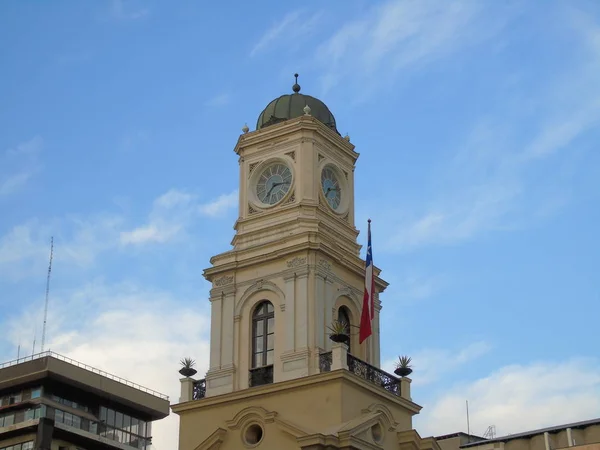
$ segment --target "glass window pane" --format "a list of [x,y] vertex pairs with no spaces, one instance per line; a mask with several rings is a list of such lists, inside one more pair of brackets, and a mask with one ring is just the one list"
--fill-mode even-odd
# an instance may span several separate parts
[[35,411],[36,410],[31,409],[29,409],[25,411],[24,419],[25,421],[34,419]]
[[274,318],[269,318],[268,321],[267,333],[274,333]]
[[139,434],[138,425],[138,419],[133,417],[131,419],[131,432],[134,434]]
[[116,412],[116,416],[115,425],[116,428],[122,428],[123,426],[123,414],[120,412]]
[[60,423],[64,422],[64,415],[63,411],[59,410],[55,410],[55,421]]
[[267,312],[269,313],[274,312],[274,308],[272,304],[269,302],[267,302]]
[[255,338],[255,342],[254,351],[255,353],[259,353],[263,351],[264,347],[264,337],[262,336]]
[[36,388],[31,391],[31,398],[39,398],[41,395],[41,388]]
[[115,411],[111,409],[107,409],[107,424],[111,426],[114,426],[115,424]]
[[253,362],[252,367],[254,368],[262,366],[262,359],[263,353],[253,354]]
[[100,420],[106,422],[107,418],[107,408],[106,408],[102,406],[100,408]]
[[128,431],[130,431],[131,423],[131,417],[127,415],[124,414],[123,417],[123,429],[125,429]]
[[274,356],[274,352],[272,350],[267,352],[267,359],[266,364],[268,365],[272,365],[273,363]]
[[267,337],[267,350],[273,350],[274,348],[274,334],[269,334]]
[[255,310],[253,316],[256,317],[260,316],[260,315],[264,314],[264,303],[261,303]]
[[264,332],[264,321],[262,320],[258,320],[260,321],[256,321],[254,325],[255,329],[254,330],[254,336],[263,336]]

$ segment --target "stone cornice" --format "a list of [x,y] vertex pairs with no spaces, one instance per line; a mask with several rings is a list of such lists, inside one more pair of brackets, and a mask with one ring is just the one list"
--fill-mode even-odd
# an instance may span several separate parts
[[[210,268],[204,269],[204,277],[209,281],[220,274],[236,270],[253,265],[297,255],[309,251],[317,251],[337,265],[364,278],[364,260],[358,257],[345,257],[340,253],[323,243],[303,242],[298,244],[247,258],[242,259],[243,251],[232,251],[216,256],[231,256],[233,261],[216,265]],[[301,272],[296,268],[292,267],[263,277],[265,279],[290,276],[292,274]],[[383,292],[389,284],[379,277],[380,269],[374,266],[375,282],[378,292]],[[330,273],[332,279],[343,281],[333,273]],[[317,270],[316,266],[313,264],[308,266],[310,270]],[[252,284],[253,282],[236,284],[238,288],[247,284]],[[211,262],[217,262],[216,257],[212,257]]]
[[422,407],[412,401],[396,396],[344,369],[332,371],[299,378],[241,390],[212,397],[171,405],[171,409],[177,414],[192,410],[241,401],[247,401],[252,398],[279,394],[286,391],[297,391],[301,389],[310,389],[320,383],[343,383],[367,391],[380,403],[385,401],[393,403],[404,408],[412,414],[418,414]]
[[347,154],[355,163],[360,154],[354,151],[354,145],[344,139],[312,116],[303,116],[245,134],[240,135],[234,150],[240,156],[246,148],[251,147],[258,146],[269,141],[273,142],[273,145],[277,145],[278,140],[289,134],[299,131],[312,131],[317,133],[331,145]]

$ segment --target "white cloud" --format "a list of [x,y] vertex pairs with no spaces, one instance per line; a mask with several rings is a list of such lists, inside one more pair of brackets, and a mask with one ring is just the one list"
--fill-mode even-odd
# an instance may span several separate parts
[[[427,349],[417,352],[411,356],[413,369],[416,374],[413,378],[413,385],[418,386],[430,384],[440,379],[444,374],[448,374],[459,369],[464,369],[466,364],[486,354],[491,350],[491,346],[487,343],[483,341],[478,341],[458,350]],[[382,363],[382,369],[393,374],[397,358],[387,360]]]
[[30,140],[19,144],[13,149],[7,150],[4,155],[0,157],[0,187],[0,197],[12,194],[24,186],[40,169],[39,154],[43,146],[42,138],[35,137]]
[[[379,4],[374,4],[358,19],[343,24],[338,31],[319,47],[317,53],[317,60],[324,69],[321,81],[324,90],[331,88],[342,78],[347,85],[348,80],[353,80],[361,87],[355,92],[363,92],[366,96],[373,89],[389,86],[389,80],[385,77],[395,77],[400,69],[415,68],[435,60],[448,56],[460,48],[474,45],[496,34],[502,27],[506,19],[499,14],[482,15],[483,8],[478,2],[440,2],[433,0],[423,0],[416,2],[400,0],[394,0]],[[491,22],[489,16],[495,18]]]
[[262,36],[254,46],[250,52],[250,58],[273,47],[282,46],[289,50],[290,46],[310,36],[315,30],[322,16],[321,12],[317,12],[310,16],[308,16],[301,11],[294,11],[289,13],[280,20],[273,24]]
[[202,205],[199,208],[200,212],[204,215],[211,217],[215,217],[220,216],[230,210],[234,208],[238,205],[238,196],[239,198],[238,189],[228,194],[224,194],[220,196],[215,200]]
[[430,402],[425,403],[422,412],[414,421],[421,435],[441,435],[466,430],[465,400],[469,401],[471,433],[482,435],[490,424],[496,426],[497,435],[512,434],[539,428],[595,418],[600,410],[600,360],[594,359],[573,358],[566,361],[553,361],[507,366],[499,369],[484,378],[447,387],[441,396]]
[[122,222],[121,218],[115,216],[97,215],[85,219],[75,216],[71,216],[42,223],[36,220],[32,220],[20,225],[15,226],[4,235],[0,237],[0,278],[8,278],[14,281],[31,276],[39,276],[45,272],[43,268],[47,266],[50,246],[50,238],[54,236],[55,248],[54,260],[57,265],[63,264],[84,267],[93,264],[100,253],[115,246],[118,241],[118,230]]
[[[55,293],[49,316],[46,349],[53,351],[170,396],[171,403],[178,403],[180,391],[179,360],[188,355],[197,361],[198,377],[202,377],[208,367],[209,347],[208,334],[210,318],[208,301],[202,298],[190,298],[149,288],[141,288],[132,284],[108,285],[99,282],[88,284],[73,292]],[[170,450],[178,447],[178,417],[172,414],[167,418],[153,424],[154,448],[158,450]],[[7,326],[15,346],[23,323],[41,323],[41,317],[32,317],[30,309],[26,309],[23,317],[13,318]]]
[[527,91],[527,101],[532,105],[529,120],[524,120],[527,112],[521,111],[524,98],[516,98],[507,102],[514,105],[500,118],[480,118],[450,161],[443,159],[435,169],[436,190],[429,202],[422,202],[414,215],[399,218],[389,247],[399,250],[408,250],[423,246],[452,244],[474,238],[491,231],[513,229],[528,226],[555,213],[568,202],[568,179],[555,178],[551,186],[544,186],[539,182],[533,182],[529,174],[539,166],[552,158],[568,158],[569,152],[576,150],[576,139],[600,125],[600,89],[596,80],[600,67],[597,38],[600,33],[600,25],[578,21],[571,25],[582,41],[581,61],[559,77],[554,78],[534,91]]
[[189,225],[200,216],[217,217],[221,216],[237,205],[237,190],[229,194],[225,194],[212,201],[199,205],[196,196],[179,190],[172,189],[155,200],[150,214],[148,223],[128,231],[122,231],[120,235],[121,244],[165,243],[180,238],[184,236]]

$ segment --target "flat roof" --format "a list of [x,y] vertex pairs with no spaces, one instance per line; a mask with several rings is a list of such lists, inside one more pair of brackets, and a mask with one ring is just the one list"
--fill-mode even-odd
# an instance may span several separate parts
[[125,405],[149,416],[154,420],[160,419],[169,415],[169,397],[156,391],[137,384],[125,379],[53,352],[44,352],[0,364],[0,391],[28,383],[49,378],[96,395]]
[[583,428],[594,425],[600,425],[600,418],[571,423],[563,425],[555,426],[518,433],[480,441],[461,445],[460,448],[474,447],[480,445],[497,442],[505,442],[516,439],[522,439],[545,433],[545,432],[554,433],[570,428]]

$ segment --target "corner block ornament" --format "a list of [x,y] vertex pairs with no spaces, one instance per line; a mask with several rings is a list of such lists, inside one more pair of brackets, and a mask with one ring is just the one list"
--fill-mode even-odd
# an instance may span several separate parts
[[234,276],[232,275],[226,275],[219,278],[214,281],[215,286],[222,286],[230,284],[234,281]]
[[296,257],[286,262],[288,268],[296,267],[306,264],[307,260],[307,258],[305,257]]

